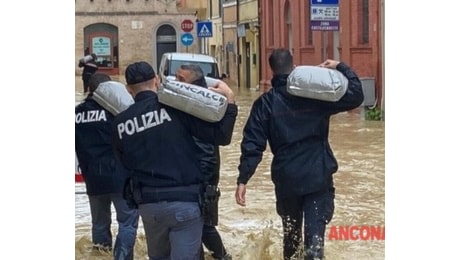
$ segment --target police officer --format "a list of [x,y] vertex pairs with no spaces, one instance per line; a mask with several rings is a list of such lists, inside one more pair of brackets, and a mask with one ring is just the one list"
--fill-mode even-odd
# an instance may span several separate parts
[[[204,222],[202,239],[205,247],[211,252],[214,259],[231,260],[232,258],[230,254],[228,254],[225,248],[221,237],[216,227],[218,224],[218,204],[220,193],[218,186],[220,175],[220,157],[219,146],[206,143],[197,139],[196,142],[199,148],[200,148],[197,154],[200,159],[200,165],[204,180],[203,201],[205,205],[203,215],[204,213]],[[192,84],[207,88],[206,80],[199,65],[193,64],[182,64],[176,72],[176,80]],[[200,259],[204,260],[204,250]]]
[[89,81],[92,75],[98,70],[98,66],[96,62],[97,55],[93,53],[91,54],[91,58],[89,61],[85,62],[81,58],[78,65],[80,68],[83,67],[82,78],[84,90],[84,94],[87,94],[89,89]]
[[119,228],[114,247],[114,259],[133,259],[133,254],[139,218],[137,210],[129,208],[122,192],[124,184],[128,176],[128,172],[116,158],[112,148],[112,123],[114,116],[92,99],[93,93],[100,83],[112,80],[107,74],[96,73],[89,79],[89,96],[75,108],[75,147],[80,169],[84,179],[89,200],[92,223],[92,240],[95,249],[100,249],[108,251],[112,250],[112,238],[111,225],[112,221],[111,210],[111,204],[113,203]]
[[255,172],[266,148],[267,140],[274,158],[271,164],[271,175],[275,189],[277,214],[282,218],[283,232],[283,252],[285,260],[291,259],[297,252],[305,250],[305,260],[324,259],[324,243],[325,227],[333,218],[335,190],[333,180],[333,174],[338,170],[338,164],[328,141],[330,117],[335,114],[357,108],[363,101],[363,92],[360,80],[353,70],[341,61],[327,60],[319,66],[331,69],[336,69],[348,79],[348,87],[344,96],[338,102],[328,102],[292,96],[287,91],[287,79],[294,67],[292,55],[288,49],[274,49],[269,58],[269,64],[273,74],[271,82],[273,88],[261,96],[254,102],[248,119],[243,131],[243,139],[241,143],[241,155],[235,197],[237,204],[246,206],[246,185]]
[[199,259],[203,224],[203,219],[200,208],[201,186],[203,179],[201,172],[199,159],[196,154],[198,148],[192,136],[214,145],[226,145],[230,143],[238,109],[234,103],[234,95],[231,89],[224,83],[218,85],[213,90],[227,97],[228,103],[226,112],[221,121],[214,123],[207,122],[166,105],[159,103],[157,94],[158,80],[152,67],[146,62],[142,61],[131,64],[126,68],[125,75],[128,90],[134,97],[135,103],[116,117],[113,125],[115,133],[114,138],[114,149],[123,163],[131,172],[131,177],[126,194],[137,204],[142,217],[147,241],[149,259]]

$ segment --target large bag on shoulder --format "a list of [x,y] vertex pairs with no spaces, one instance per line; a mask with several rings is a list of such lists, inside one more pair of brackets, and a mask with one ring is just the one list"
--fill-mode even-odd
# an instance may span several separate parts
[[113,81],[108,81],[106,82],[100,83],[96,89],[93,93],[93,98],[96,102],[109,111],[114,115],[116,115],[125,110],[134,103],[134,99],[132,97],[126,89],[125,85],[119,82]]
[[318,100],[334,102],[339,100],[345,93],[348,87],[348,79],[339,71],[332,69],[315,66],[306,66],[298,66],[289,74],[287,81],[287,92],[296,96],[314,99]]
[[[217,85],[220,81],[221,80],[210,77],[205,76],[205,79],[207,87],[213,87]],[[166,80],[169,81],[175,81],[176,79],[176,77],[174,76],[168,75],[170,76],[166,76]]]
[[215,122],[220,121],[223,117],[227,108],[228,102],[225,96],[203,87],[192,84],[185,83],[173,80],[167,79],[160,85],[157,95],[158,93],[159,102],[170,106],[206,121],[211,122]]
[[79,63],[86,64],[88,62],[93,60],[93,57],[91,55],[87,55],[79,59]]

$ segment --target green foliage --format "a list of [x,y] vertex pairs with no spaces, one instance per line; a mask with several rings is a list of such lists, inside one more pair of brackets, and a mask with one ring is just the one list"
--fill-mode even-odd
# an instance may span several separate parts
[[365,120],[378,121],[380,121],[384,119],[384,111],[377,107],[373,108],[371,108],[365,107]]

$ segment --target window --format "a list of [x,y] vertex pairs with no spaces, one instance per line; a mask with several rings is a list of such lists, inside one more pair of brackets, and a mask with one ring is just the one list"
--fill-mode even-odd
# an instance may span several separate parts
[[369,1],[367,0],[361,0],[361,4],[360,9],[362,10],[359,10],[361,14],[360,29],[361,29],[359,35],[359,42],[362,44],[368,44],[369,42]]
[[267,6],[268,16],[265,18],[268,19],[268,28],[272,28],[266,31],[268,31],[268,44],[269,46],[273,46],[274,44],[274,22],[274,18],[276,15],[274,11],[273,4],[273,0],[269,0]]
[[312,45],[313,43],[313,30],[312,32],[310,23],[311,17],[311,13],[310,8],[311,8],[308,4],[307,6],[307,20],[309,25],[307,31],[307,43],[308,45]]
[[203,72],[204,76],[210,77],[218,79],[219,77],[217,65],[216,63],[200,62],[177,60],[172,60],[171,63],[170,68],[169,75],[174,76],[179,67],[184,64],[195,64],[201,67],[201,68]]
[[218,0],[218,17],[222,17],[222,8],[223,8],[222,4],[222,0]]

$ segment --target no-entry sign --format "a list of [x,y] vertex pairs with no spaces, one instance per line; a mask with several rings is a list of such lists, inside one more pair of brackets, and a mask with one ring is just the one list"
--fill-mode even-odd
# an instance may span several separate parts
[[181,29],[185,32],[190,32],[192,31],[194,27],[194,23],[193,21],[189,19],[186,19],[182,21],[181,25]]

